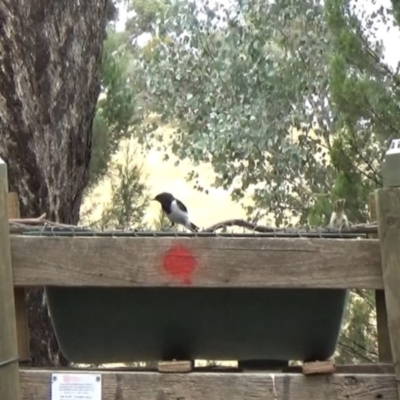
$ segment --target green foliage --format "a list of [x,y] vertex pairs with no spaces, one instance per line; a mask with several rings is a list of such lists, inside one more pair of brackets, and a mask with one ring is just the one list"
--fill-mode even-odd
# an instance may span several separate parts
[[111,164],[111,180],[112,194],[110,202],[105,208],[102,218],[103,228],[119,226],[126,227],[140,227],[143,223],[143,219],[149,200],[147,189],[141,167],[136,164],[135,154],[128,146],[124,153],[124,157],[122,162],[115,162]]
[[329,222],[331,213],[333,208],[333,205],[335,200],[329,196],[325,195],[320,195],[316,200],[313,207],[309,210],[308,215],[308,223],[312,226],[327,226]]
[[[146,51],[142,53],[142,73],[147,94],[146,111],[159,113],[161,123],[175,121],[179,128],[172,142],[172,151],[181,158],[189,158],[196,163],[210,161],[218,175],[214,184],[230,190],[235,200],[240,200],[247,189],[253,191],[256,206],[250,213],[275,211],[278,225],[285,221],[284,212],[289,210],[303,222],[315,212],[316,203],[334,188],[333,198],[343,195],[347,187],[353,190],[345,195],[350,217],[358,221],[365,219],[366,194],[370,188],[381,184],[379,167],[382,159],[382,150],[397,129],[398,102],[393,96],[397,77],[382,62],[382,45],[368,37],[365,30],[354,16],[344,15],[343,1],[326,2],[326,10],[316,1],[294,2],[286,1],[273,4],[259,1],[215,6],[187,2],[182,0],[169,5],[162,2],[162,12],[152,12],[147,32],[163,32],[164,36],[151,41],[151,58]],[[156,138],[151,126],[141,132],[143,142]],[[332,165],[332,157],[342,158],[344,163]],[[293,126],[301,132],[297,140],[293,139]],[[338,150],[337,143],[346,143],[345,150]],[[197,177],[192,171],[187,178],[194,181]],[[337,141],[334,134],[343,136]]]
[[129,35],[125,32],[117,32],[110,26],[107,32],[107,38],[104,44],[101,73],[102,73],[101,85],[102,89],[97,106],[97,112],[94,120],[93,129],[92,158],[90,168],[90,189],[104,176],[108,168],[111,157],[117,150],[121,140],[133,136],[133,126],[140,122],[140,107],[137,102],[139,88],[135,85],[134,56],[133,48],[129,44]]
[[[284,211],[288,209],[303,218],[314,201],[314,193],[321,193],[331,186],[332,171],[320,157],[327,155],[333,122],[325,103],[329,94],[327,74],[329,45],[321,7],[313,2],[281,2],[274,4],[257,1],[249,5],[215,6],[178,1],[165,10],[159,18],[159,29],[175,41],[167,46],[162,39],[153,49],[154,55],[150,58],[142,55],[143,76],[147,93],[146,111],[160,113],[162,121],[177,121],[179,128],[172,140],[172,151],[181,158],[189,158],[196,163],[207,161],[211,162],[218,177],[214,184],[230,190],[235,200],[240,200],[246,190],[253,190],[257,213],[261,207],[266,215],[271,209],[275,211],[278,224],[284,221]],[[322,111],[317,115],[319,124],[317,135],[312,135],[310,129],[317,109]],[[142,140],[161,139],[148,129],[142,132]],[[293,138],[293,125],[302,132],[298,143]],[[196,180],[193,171],[188,178]]]
[[130,34],[132,38],[136,38],[144,33],[151,33],[163,36],[164,32],[160,32],[159,21],[168,7],[170,1],[166,0],[135,0],[133,1],[129,1],[129,5],[128,10],[134,13],[134,16],[127,21],[126,26],[126,31]]
[[393,15],[398,26],[400,25],[400,3],[396,0],[392,0]]
[[326,19],[332,35],[335,50],[330,59],[330,85],[334,109],[339,121],[339,125],[346,133],[341,151],[341,155],[343,159],[347,158],[358,173],[377,186],[381,185],[380,167],[384,153],[388,146],[388,142],[398,134],[400,123],[398,116],[400,111],[400,75],[392,70],[384,61],[382,55],[383,45],[375,39],[374,32],[368,27],[379,21],[386,21],[390,11],[383,7],[371,16],[361,15],[366,20],[364,24],[357,18],[347,0],[327,0],[326,5]]
[[[146,182],[146,176],[143,176],[142,167],[137,164],[136,157],[136,153],[131,146],[127,146],[123,151],[123,157],[119,160],[113,160],[110,164],[108,172],[106,176],[110,179],[111,185],[111,198],[104,206],[101,216],[99,220],[91,223],[92,226],[98,229],[131,228],[144,228],[143,218],[150,199]],[[93,216],[96,208],[90,209],[85,218],[88,221],[93,221]]]
[[360,223],[368,220],[368,198],[370,193],[376,188],[376,184],[373,179],[370,179],[360,167],[359,164],[354,163],[349,157],[353,157],[358,148],[352,148],[352,142],[347,133],[342,130],[332,141],[332,145],[329,153],[331,164],[335,171],[334,182],[329,194],[319,196],[310,210],[308,214],[309,224],[317,226],[328,225],[334,202],[338,199],[342,198],[346,199],[346,214],[352,223]]
[[344,321],[344,328],[341,333],[339,340],[339,345],[334,359],[339,363],[378,362],[377,336],[375,308],[374,291],[359,290],[350,293],[350,297],[349,306]]
[[177,226],[176,225],[172,227],[170,222],[161,208],[157,217],[154,221],[153,220],[152,228],[156,231],[173,230],[177,230]]

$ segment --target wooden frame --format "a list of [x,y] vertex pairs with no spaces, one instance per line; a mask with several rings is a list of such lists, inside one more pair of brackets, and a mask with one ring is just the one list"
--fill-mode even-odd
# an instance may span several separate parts
[[[375,290],[376,315],[377,325],[377,338],[378,344],[379,362],[392,362],[392,358],[390,338],[386,305],[385,296],[384,290],[380,289]],[[369,197],[369,205],[370,221],[377,221],[377,215],[375,194],[371,193]],[[369,234],[369,238],[376,238],[379,236],[376,234]]]
[[8,187],[7,172],[6,165],[0,157],[0,399],[5,400],[14,400],[20,398],[20,386],[18,372],[18,345],[14,293],[12,273],[12,262],[10,240],[8,221]]
[[[14,287],[14,294],[16,314],[17,332],[18,350],[20,365],[29,366],[31,362],[29,337],[28,316],[25,298],[26,298],[25,287]],[[10,192],[8,195],[8,218],[20,218],[20,213],[18,195],[14,192]]]
[[[120,238],[12,237],[9,245],[5,219],[7,204],[0,199],[0,247],[4,255],[0,259],[0,278],[0,291],[12,312],[0,312],[0,326],[7,326],[7,340],[0,341],[0,355],[4,355],[6,349],[16,349],[15,312],[13,286],[20,288],[45,285],[68,286],[132,287],[177,286],[211,287],[320,288],[355,288],[384,289],[390,338],[394,364],[382,366],[350,367],[337,366],[335,374],[305,376],[298,367],[289,367],[283,372],[207,372],[171,373],[105,370],[73,370],[77,373],[94,372],[102,374],[103,400],[128,400],[134,398],[145,400],[183,399],[187,400],[214,399],[242,400],[246,398],[269,400],[347,399],[355,400],[378,399],[392,400],[399,399],[400,365],[400,245],[400,189],[392,188],[376,191],[379,239],[345,239],[219,238]],[[51,400],[51,374],[62,370],[20,368],[19,378],[14,364],[0,369],[0,399],[5,400]],[[0,194],[6,191],[4,179],[0,180]],[[13,271],[7,261],[7,252],[11,254]]]
[[[90,237],[12,237],[11,244],[14,285],[23,287],[49,285],[60,286],[100,286],[104,287],[165,286],[184,286],[188,284],[199,287],[341,288],[358,288],[383,289],[380,253],[378,240],[368,239],[242,238],[196,238]],[[165,266],[165,253],[176,246],[184,246],[196,262],[189,282],[182,276],[173,276]]]
[[[397,400],[397,393],[394,375],[378,374],[337,374],[326,376],[305,376],[301,374],[263,373],[240,372],[242,373],[217,372],[180,374],[163,374],[155,372],[124,372],[107,371],[102,372],[103,396],[102,400],[129,400],[133,399],[144,400],[174,400],[178,399],[193,400],[242,400],[246,399],[259,400],[309,400],[314,399],[335,400],[339,399],[360,400],[374,399]],[[30,369],[21,371],[21,376],[23,400],[50,400],[49,394],[51,382],[51,370],[41,370]]]

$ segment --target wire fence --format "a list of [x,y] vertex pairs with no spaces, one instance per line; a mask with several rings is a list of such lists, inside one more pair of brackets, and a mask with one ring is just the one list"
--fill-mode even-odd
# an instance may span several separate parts
[[60,224],[44,220],[34,219],[10,220],[10,233],[14,235],[33,236],[74,237],[151,237],[160,238],[164,237],[201,238],[209,237],[230,238],[309,238],[350,239],[365,238],[372,233],[377,233],[377,228],[376,224],[364,224],[354,225],[347,229],[340,229],[324,227],[315,227],[305,226],[280,228],[255,225],[246,221],[238,220],[232,220],[217,224],[212,227],[196,232],[179,231],[168,229],[158,231],[124,228],[109,230],[101,230],[93,229],[89,227]]

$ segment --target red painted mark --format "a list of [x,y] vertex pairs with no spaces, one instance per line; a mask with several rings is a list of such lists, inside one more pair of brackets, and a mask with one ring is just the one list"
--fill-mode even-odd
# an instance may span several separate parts
[[185,247],[181,245],[175,245],[166,252],[164,256],[163,266],[166,271],[173,276],[178,278],[182,280],[185,284],[189,285],[192,283],[191,278],[191,274],[194,272],[196,264],[196,260],[190,251]]

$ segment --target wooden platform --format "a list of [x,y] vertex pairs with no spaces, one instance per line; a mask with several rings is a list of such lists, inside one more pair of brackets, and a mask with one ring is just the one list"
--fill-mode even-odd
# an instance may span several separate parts
[[[204,400],[208,399],[217,400],[343,400],[397,400],[397,387],[394,375],[382,374],[340,374],[313,376],[305,376],[301,374],[257,372],[248,373],[212,372],[204,372],[163,374],[156,372],[123,372],[95,370],[90,371],[102,374],[102,400]],[[58,371],[36,369],[21,369],[20,374],[22,400],[51,400],[51,374]]]
[[[376,191],[379,239],[241,238],[207,238],[79,237],[37,237],[17,236],[9,238],[6,172],[4,164],[0,178],[0,286],[0,354],[0,400],[51,400],[52,373],[94,373],[102,375],[102,400],[338,400],[400,400],[400,394],[400,245],[400,188],[387,188]],[[192,369],[191,362],[181,363],[179,373],[167,363],[158,366],[159,371],[82,369],[66,370],[17,368],[16,355],[24,356],[22,345],[17,346],[16,309],[20,321],[22,315],[14,303],[14,287],[20,288],[37,286],[152,287],[279,288],[384,289],[387,317],[381,325],[389,327],[390,342],[387,334],[384,339],[385,349],[391,349],[393,365],[343,366],[326,364],[323,368],[285,367],[282,371],[250,370]]]

